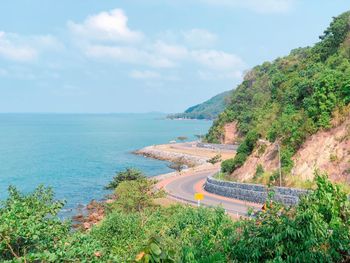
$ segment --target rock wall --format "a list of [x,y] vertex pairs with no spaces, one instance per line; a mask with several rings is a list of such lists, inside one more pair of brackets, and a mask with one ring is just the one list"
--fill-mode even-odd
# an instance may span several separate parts
[[[268,192],[267,187],[263,185],[242,183],[231,182],[219,180],[212,177],[208,177],[204,187],[205,190],[211,193],[250,202],[259,203],[263,204],[266,200]],[[301,195],[307,194],[306,190],[292,188],[282,187],[274,187],[275,193],[274,200],[281,202],[286,205],[293,205],[297,204]]]

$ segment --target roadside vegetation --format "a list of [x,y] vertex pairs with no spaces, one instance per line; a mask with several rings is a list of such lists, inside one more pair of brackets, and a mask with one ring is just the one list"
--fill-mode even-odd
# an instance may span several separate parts
[[167,208],[156,205],[154,199],[165,194],[161,191],[155,190],[153,180],[138,179],[119,183],[116,190],[116,200],[110,204],[105,204],[106,216],[101,222],[88,231],[73,230],[70,221],[61,221],[57,215],[63,206],[63,202],[55,201],[51,188],[39,187],[33,192],[25,195],[10,186],[8,199],[0,205],[0,262],[224,262],[345,262],[350,259],[350,205],[347,197],[340,187],[331,183],[324,174],[317,174],[316,181],[317,187],[315,191],[304,197],[296,207],[287,207],[272,201],[267,201],[266,211],[257,213],[254,217],[249,217],[234,221],[220,208],[198,208],[181,205],[173,205]]
[[293,166],[292,157],[308,137],[320,130],[327,129],[339,124],[344,116],[349,113],[350,87],[350,12],[346,12],[335,18],[321,37],[319,42],[312,47],[300,48],[291,51],[290,55],[277,59],[271,63],[266,62],[247,73],[243,81],[232,93],[230,103],[225,110],[214,123],[206,137],[207,142],[218,143],[223,134],[223,128],[226,123],[236,121],[238,130],[244,139],[234,159],[222,162],[222,171],[230,174],[245,163],[248,156],[252,153],[259,138],[273,142],[278,142],[281,147],[281,153],[282,173],[284,177],[289,175]]

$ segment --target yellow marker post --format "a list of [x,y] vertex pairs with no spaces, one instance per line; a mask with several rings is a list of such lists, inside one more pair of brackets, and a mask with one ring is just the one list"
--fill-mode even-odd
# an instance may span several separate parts
[[195,193],[194,195],[194,199],[198,201],[197,202],[198,208],[200,205],[200,201],[204,199],[204,194],[202,193]]

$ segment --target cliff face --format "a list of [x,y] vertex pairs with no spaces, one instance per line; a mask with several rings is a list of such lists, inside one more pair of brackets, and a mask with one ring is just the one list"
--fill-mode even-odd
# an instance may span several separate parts
[[[345,116],[344,111],[350,103],[350,10],[334,18],[329,26],[320,37],[320,41],[313,46],[292,50],[289,55],[255,67],[245,75],[244,80],[232,93],[230,103],[214,122],[206,137],[207,142],[220,143],[232,143],[236,134],[240,134],[242,142],[238,148],[235,158],[223,163],[223,171],[241,179],[254,176],[257,165],[261,164],[258,174],[262,174],[261,165],[266,172],[276,168],[275,162],[270,160],[270,165],[268,156],[274,151],[273,145],[266,145],[266,153],[256,153],[257,144],[259,139],[266,141],[279,143],[281,151],[281,167],[286,180],[292,185],[294,180],[301,181],[311,179],[315,168],[327,171],[334,180],[340,180],[349,181],[348,176],[349,168],[347,130],[347,118],[339,120],[339,116]],[[271,180],[275,182],[275,173]],[[336,119],[337,125],[333,124]]]
[[339,126],[326,131],[321,131],[309,137],[293,158],[295,164],[291,175],[300,177],[304,180],[313,179],[313,173],[316,168],[327,172],[333,181],[344,182],[350,184],[350,116],[348,116],[344,122]]
[[223,138],[221,138],[221,143],[224,144],[232,144],[236,143],[239,139],[240,137],[239,132],[237,128],[237,122],[232,122],[224,125],[223,130]]
[[[330,129],[320,131],[308,138],[302,146],[293,157],[294,165],[287,184],[292,184],[291,181],[296,180],[305,181],[313,179],[315,169],[327,172],[331,180],[335,182],[340,182],[350,184],[350,113],[337,125]],[[254,178],[258,165],[261,165],[265,172],[272,173],[278,170],[278,153],[276,143],[268,143],[258,144],[255,149],[242,166],[233,172],[231,176],[236,180],[241,182],[250,181]]]

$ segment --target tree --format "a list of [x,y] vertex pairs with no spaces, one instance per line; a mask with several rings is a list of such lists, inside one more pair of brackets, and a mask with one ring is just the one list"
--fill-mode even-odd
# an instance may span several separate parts
[[165,197],[165,192],[156,188],[157,180],[139,179],[136,180],[128,181],[124,181],[120,183],[116,189],[116,193],[117,199],[115,204],[126,212],[142,212],[145,208],[150,207],[154,205],[154,199],[156,198]]
[[105,185],[105,189],[112,190],[116,189],[119,184],[124,181],[128,181],[142,179],[146,178],[146,177],[140,170],[133,168],[126,168],[125,170],[117,173],[116,176],[114,176],[111,182],[106,186]]
[[199,134],[195,134],[194,136],[200,141],[204,138],[205,138],[205,135]]
[[48,250],[54,250],[56,244],[62,239],[66,238],[70,230],[69,225],[58,218],[57,215],[63,206],[65,202],[55,201],[52,189],[39,186],[34,192],[27,195],[23,195],[14,187],[9,187],[9,197],[0,207],[0,261],[15,259],[22,262],[20,258],[24,257],[28,254],[33,254],[42,252]]
[[221,154],[217,154],[208,160],[207,161],[207,162],[212,164],[213,165],[214,165],[222,160],[221,157],[222,157]]
[[186,141],[188,138],[189,137],[184,136],[180,136],[176,138],[178,140],[182,142]]
[[181,158],[178,158],[172,162],[168,165],[169,168],[175,170],[180,173],[182,170],[187,168],[188,167],[187,164],[188,163],[185,159],[184,157],[179,157]]

